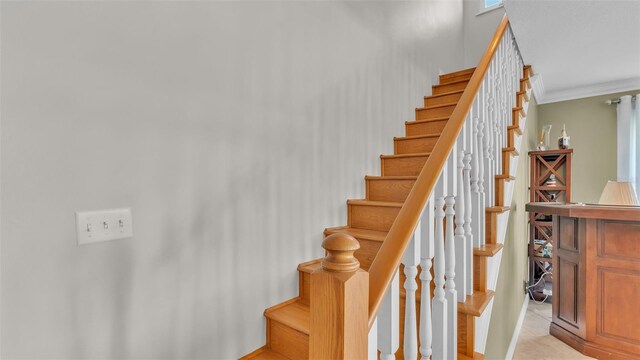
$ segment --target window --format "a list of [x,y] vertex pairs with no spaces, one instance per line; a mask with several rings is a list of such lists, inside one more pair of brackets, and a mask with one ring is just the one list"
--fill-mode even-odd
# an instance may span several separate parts
[[484,0],[484,7],[485,9],[493,7],[496,7],[502,4],[502,0]]

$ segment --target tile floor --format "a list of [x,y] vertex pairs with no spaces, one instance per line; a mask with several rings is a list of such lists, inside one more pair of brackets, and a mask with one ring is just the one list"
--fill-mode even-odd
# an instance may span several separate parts
[[513,358],[515,360],[527,360],[531,359],[542,360],[566,360],[593,359],[583,355],[564,343],[549,334],[549,327],[552,316],[552,311],[550,303],[537,304],[530,300],[523,325],[517,341],[516,347]]

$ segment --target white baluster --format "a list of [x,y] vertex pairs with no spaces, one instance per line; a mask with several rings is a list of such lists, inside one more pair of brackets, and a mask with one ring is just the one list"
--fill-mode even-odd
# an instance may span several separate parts
[[432,277],[430,271],[434,254],[435,229],[434,216],[435,218],[434,197],[433,192],[429,198],[426,206],[421,218],[421,243],[420,247],[421,253],[421,274],[420,272],[421,288],[420,321],[419,331],[421,360],[429,360],[432,353],[432,341],[433,334],[431,310],[431,292],[430,290]]
[[492,128],[493,106],[493,98],[492,100],[493,92],[492,86],[491,65],[486,78],[487,91],[485,100],[486,114],[484,121],[484,138],[485,142],[484,147],[485,152],[484,173],[484,181],[486,197],[485,196],[486,206],[488,207],[492,206],[490,181],[487,181],[493,168],[493,140],[492,142],[493,135]]
[[454,259],[455,267],[454,271],[456,278],[456,286],[454,286],[457,293],[456,301],[464,302],[465,298],[468,293],[467,288],[468,283],[467,280],[467,246],[465,242],[466,238],[464,229],[465,207],[466,202],[464,196],[465,192],[464,185],[464,151],[458,151],[457,162],[457,190],[455,198],[455,206],[454,210],[455,218],[454,242],[455,260]]
[[[476,247],[480,247],[483,243],[482,228],[480,221],[484,203],[480,195],[481,181],[483,177],[482,166],[483,161],[482,157],[483,151],[483,134],[482,125],[479,117],[475,117],[473,130],[474,144],[475,147],[472,155],[471,178],[472,205],[473,209],[472,229],[475,248]],[[482,102],[482,93],[478,97],[479,107],[480,111],[483,107]]]
[[443,169],[437,184],[435,192],[435,239],[434,248],[435,252],[434,261],[434,281],[435,283],[434,296],[432,304],[433,328],[433,360],[444,360],[448,359],[447,348],[448,337],[447,324],[447,301],[444,288],[445,280],[445,254],[444,231],[444,221],[445,213],[443,208],[445,204],[444,200],[446,184],[446,169]]
[[474,235],[478,235],[476,243],[478,247],[484,245],[485,241],[485,208],[486,204],[485,197],[484,181],[485,158],[486,151],[485,147],[486,143],[484,125],[486,118],[486,81],[483,81],[479,107],[481,111],[478,121],[477,157],[478,161],[478,197],[475,206],[477,217],[476,225],[477,231]]
[[378,332],[377,340],[381,360],[395,360],[395,354],[399,347],[399,303],[400,299],[399,290],[399,279],[398,270],[396,273],[386,293],[377,318]]
[[499,63],[494,60],[494,71],[493,76],[494,80],[493,99],[493,108],[494,110],[492,118],[493,145],[494,163],[494,167],[489,179],[492,190],[492,204],[495,205],[495,185],[494,176],[499,173],[502,162],[502,158],[500,134],[500,119],[501,115],[500,100],[499,68]]
[[[485,206],[489,207],[493,206],[493,196],[491,182],[491,175],[493,172],[493,136],[491,116],[491,111],[487,112],[489,116],[485,118],[483,129],[484,129],[484,138],[485,142],[484,147],[485,153],[483,177],[483,181],[485,196]],[[489,96],[487,100],[489,110],[490,110],[492,101]]]
[[[447,301],[447,333],[448,335],[447,348],[448,359],[455,359],[457,354],[457,292],[455,286],[455,269],[456,265],[454,232],[455,198],[453,189],[449,189],[448,195],[445,198],[445,213],[446,217],[445,244],[446,267],[445,274],[446,276],[445,289]],[[450,159],[455,157],[455,153],[451,152]]]
[[377,360],[378,358],[378,350],[377,339],[378,335],[377,318],[376,318],[369,332],[368,339],[368,352],[367,359],[370,360]]
[[404,285],[405,291],[405,308],[404,333],[404,343],[403,350],[405,359],[416,359],[418,355],[417,319],[416,310],[416,304],[415,293],[417,289],[416,275],[418,274],[417,267],[419,263],[420,249],[420,240],[419,236],[420,232],[419,223],[410,243],[403,257],[404,271],[406,278]]
[[464,155],[464,190],[465,212],[464,216],[465,242],[467,248],[466,253],[466,266],[467,274],[466,279],[467,283],[466,288],[467,295],[471,295],[473,292],[473,254],[474,242],[472,230],[472,215],[473,211],[471,197],[471,191],[470,178],[472,154],[468,153]]

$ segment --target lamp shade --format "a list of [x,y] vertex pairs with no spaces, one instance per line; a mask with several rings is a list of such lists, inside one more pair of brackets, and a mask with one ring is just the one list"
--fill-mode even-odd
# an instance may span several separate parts
[[624,182],[608,181],[608,182],[603,191],[598,204],[607,205],[640,205],[633,186],[631,182]]

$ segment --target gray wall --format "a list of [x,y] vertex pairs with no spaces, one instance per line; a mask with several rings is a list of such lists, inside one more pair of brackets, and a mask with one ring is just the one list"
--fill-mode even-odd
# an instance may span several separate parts
[[463,4],[464,12],[464,55],[466,68],[476,67],[479,62],[505,13],[504,8],[501,7],[488,12],[480,13],[484,5],[484,0],[464,0]]
[[616,105],[605,105],[605,100],[617,98],[623,95],[631,95],[639,93],[639,90],[626,92],[540,105],[540,129],[543,125],[552,124],[550,140],[552,148],[557,148],[557,139],[560,135],[563,124],[565,124],[567,132],[570,137],[570,144],[574,151],[572,161],[572,202],[597,203],[608,180],[616,180],[617,176],[617,144]]
[[[463,67],[463,2],[302,2],[1,2],[1,174],[2,358],[184,358],[234,358],[265,344],[263,309],[296,295],[296,264],[323,255],[320,246],[323,227],[346,224],[345,199],[363,197],[363,174],[379,174],[379,153],[392,153],[392,136],[403,134],[403,123],[429,92],[439,70],[454,71]],[[123,207],[133,208],[134,239],[76,247],[74,211]]]

